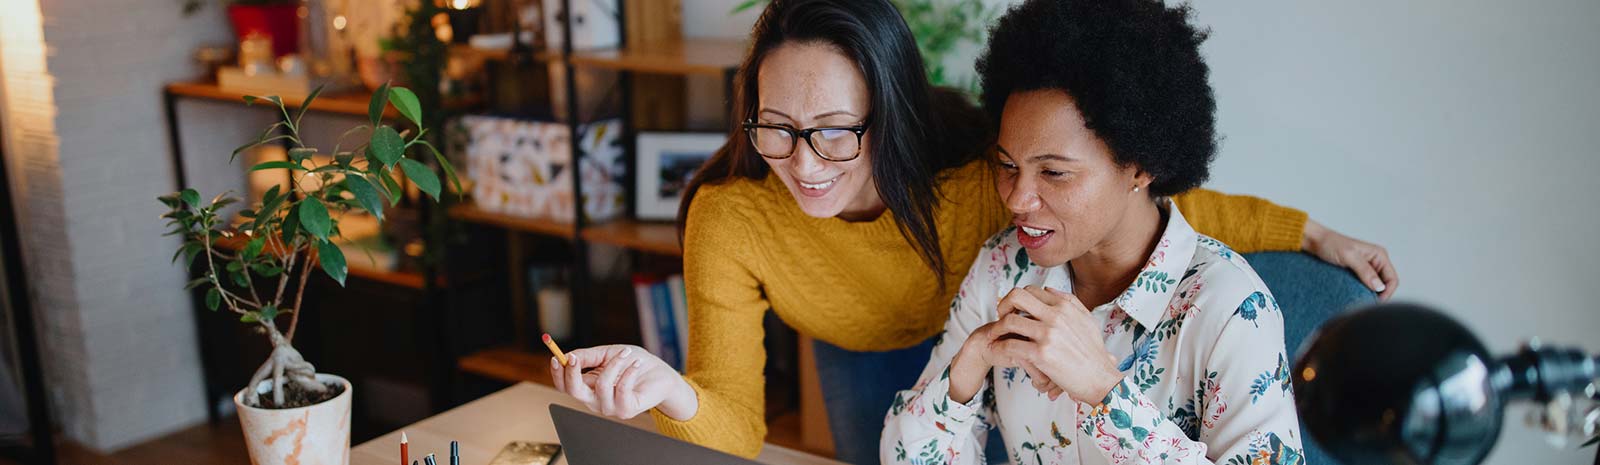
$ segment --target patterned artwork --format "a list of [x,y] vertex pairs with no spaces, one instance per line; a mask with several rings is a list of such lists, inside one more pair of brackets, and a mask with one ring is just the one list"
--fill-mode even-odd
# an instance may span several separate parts
[[[467,176],[472,182],[472,195],[478,207],[484,210],[515,216],[573,221],[575,210],[572,194],[572,147],[569,129],[565,124],[485,116],[467,116],[462,118],[461,125],[466,134]],[[607,120],[581,126],[578,148],[585,153],[579,170],[584,188],[583,208],[591,221],[601,221],[615,217],[623,211],[625,192],[621,183],[626,167],[623,162],[620,120]]]

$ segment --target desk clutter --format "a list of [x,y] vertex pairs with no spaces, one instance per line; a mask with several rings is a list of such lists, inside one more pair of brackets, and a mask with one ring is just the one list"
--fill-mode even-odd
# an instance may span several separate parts
[[[514,441],[503,447],[489,463],[489,465],[550,465],[560,453],[562,447],[557,444],[541,443],[521,441]],[[420,461],[410,459],[409,440],[403,431],[400,442],[400,465],[438,465],[437,460],[434,453],[427,453]],[[461,465],[460,446],[458,441],[451,441],[448,458],[448,465]]]

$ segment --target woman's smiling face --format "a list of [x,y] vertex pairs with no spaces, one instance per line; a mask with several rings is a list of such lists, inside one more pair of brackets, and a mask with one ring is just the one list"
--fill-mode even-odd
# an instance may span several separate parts
[[[758,74],[759,111],[754,119],[757,123],[777,125],[798,129],[863,125],[870,110],[870,97],[864,75],[854,61],[828,44],[804,42],[785,44],[771,51],[762,61]],[[869,219],[883,213],[884,205],[876,189],[871,168],[870,132],[862,136],[859,155],[852,160],[839,162],[822,159],[805,140],[794,140],[792,156],[781,159],[763,158],[773,172],[781,179],[804,212],[809,216],[823,218]]]
[[1136,167],[1119,165],[1107,145],[1088,127],[1071,97],[1060,89],[1013,92],[1004,105],[996,153],[998,158],[997,189],[1013,215],[1019,241],[1035,264],[1050,266],[1065,264],[1104,242],[1117,229],[1135,201],[1149,202],[1149,197],[1134,188],[1149,185],[1150,178]]

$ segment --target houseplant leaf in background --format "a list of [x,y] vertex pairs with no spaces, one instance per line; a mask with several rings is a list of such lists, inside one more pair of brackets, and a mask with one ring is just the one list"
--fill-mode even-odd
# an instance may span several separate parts
[[[978,93],[978,82],[969,75],[955,83],[945,67],[945,62],[961,44],[971,42],[977,49],[984,45],[987,28],[995,20],[997,9],[988,7],[982,0],[892,0],[915,37],[930,81],[933,85],[954,87],[973,95]],[[736,14],[759,6],[764,7],[769,0],[745,0],[734,7],[729,14]],[[963,68],[972,69],[970,63]]]

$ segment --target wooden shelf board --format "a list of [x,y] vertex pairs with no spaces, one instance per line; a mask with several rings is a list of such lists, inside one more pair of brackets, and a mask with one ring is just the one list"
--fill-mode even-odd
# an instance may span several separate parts
[[512,347],[497,347],[483,350],[457,359],[457,368],[463,371],[496,380],[511,383],[526,381],[553,387],[550,372],[550,354],[539,354]]
[[582,233],[585,240],[592,242],[609,244],[651,253],[673,256],[682,256],[682,250],[679,244],[676,225],[669,223],[653,223],[624,220],[617,220],[587,228]]
[[618,49],[574,52],[571,62],[576,66],[659,74],[680,75],[696,74],[723,77],[727,71],[738,68],[742,61],[747,47],[742,40],[722,39],[686,39],[667,43],[654,47],[631,49]]
[[[475,48],[469,45],[463,44],[452,44],[449,49],[450,53],[458,56],[481,60],[504,61],[510,58],[510,50],[488,50]],[[559,56],[544,50],[533,50],[531,55],[534,62],[547,63],[559,60]]]
[[453,218],[463,221],[491,225],[514,230],[569,239],[576,238],[575,228],[573,224],[546,218],[527,218],[486,211],[470,204],[461,204],[449,208],[449,215]]
[[[347,257],[347,263],[348,275],[351,277],[414,289],[423,289],[424,280],[420,273],[386,270],[374,267],[369,265],[363,255],[359,257]],[[242,236],[236,236],[232,238],[221,240],[215,243],[216,248],[236,252],[242,249],[247,242]],[[441,279],[437,284],[442,288],[446,285]]]
[[[371,94],[364,88],[348,88],[342,90],[325,92],[319,95],[312,103],[309,111],[364,117],[368,116]],[[166,91],[179,96],[240,104],[245,104],[243,98],[248,94],[222,88],[214,82],[180,82],[165,85]],[[456,100],[447,99],[444,106],[454,109],[472,108],[482,104],[482,99],[478,97],[469,97]],[[291,110],[300,108],[304,102],[303,97],[282,96],[285,106]],[[386,106],[384,114],[384,119],[395,119],[401,116],[393,106]],[[268,109],[273,106],[269,101],[256,104]]]
[[[350,89],[321,94],[312,102],[311,111],[363,116],[367,115],[371,94],[362,89]],[[167,84],[166,90],[174,95],[243,104],[246,93],[227,90],[214,83],[192,82]],[[283,96],[285,106],[291,109],[296,109],[303,105],[303,98]],[[385,109],[385,118],[399,117],[398,112],[391,107]],[[273,106],[267,102],[268,107]]]

